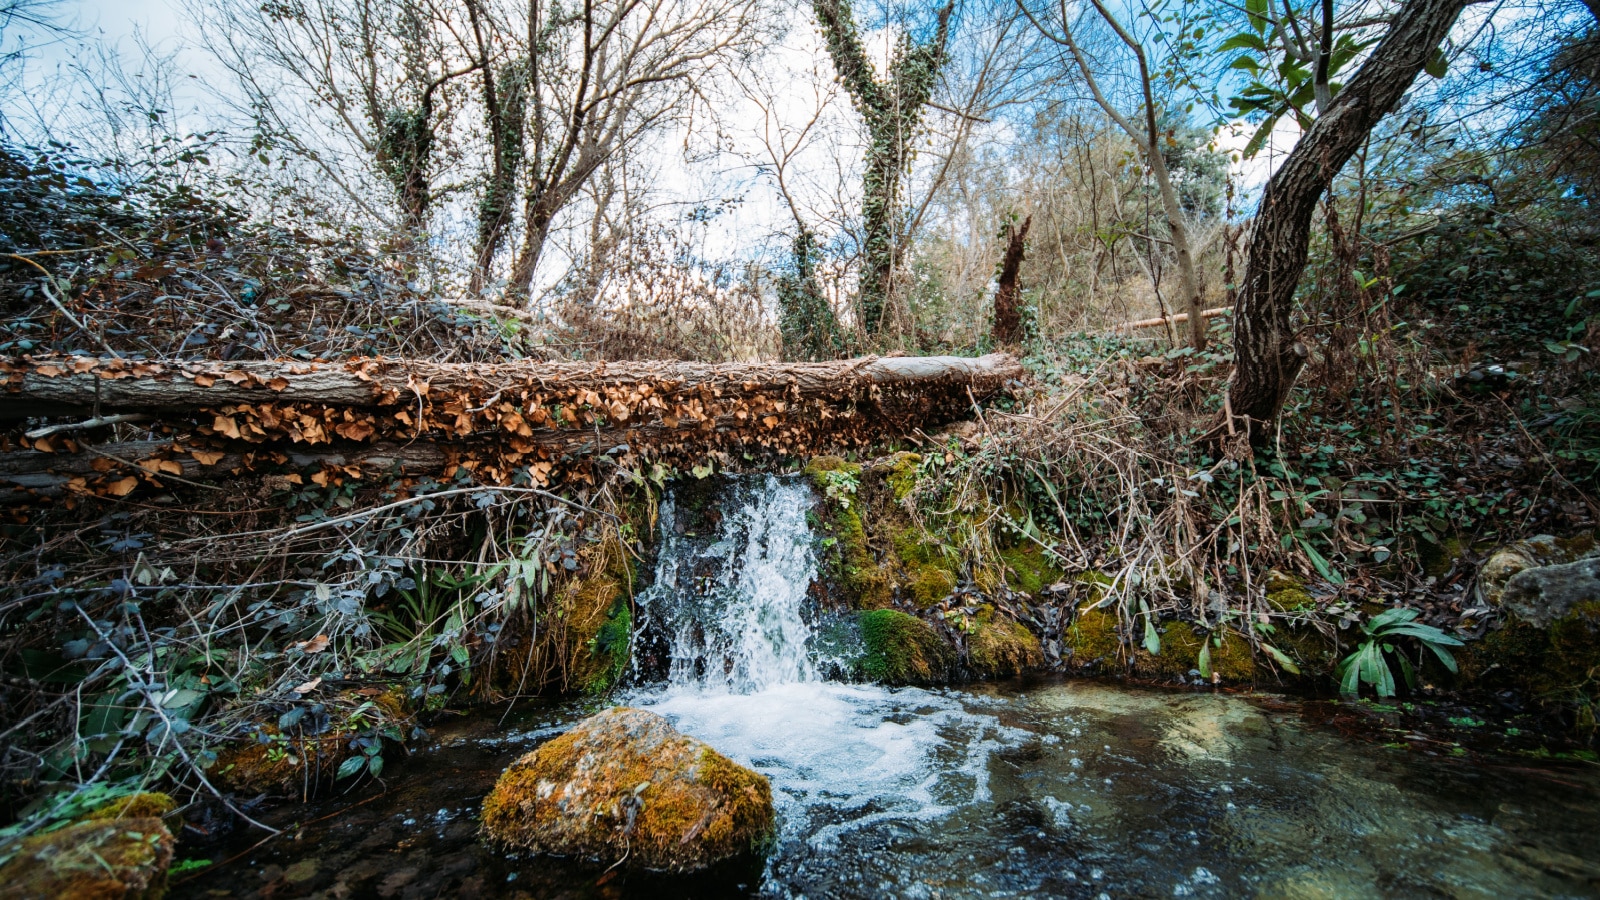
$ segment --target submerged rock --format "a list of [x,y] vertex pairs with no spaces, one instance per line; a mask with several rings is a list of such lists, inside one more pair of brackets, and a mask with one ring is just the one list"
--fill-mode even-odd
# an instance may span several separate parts
[[0,897],[33,900],[111,900],[118,897],[133,900],[155,900],[165,893],[167,870],[172,860],[174,840],[160,818],[145,817],[108,820],[90,820],[26,838],[17,847],[0,849],[0,856],[16,853],[0,870]]
[[487,837],[508,847],[673,872],[692,872],[769,845],[775,833],[775,815],[767,778],[731,761],[701,741],[679,733],[661,716],[641,709],[614,708],[599,713],[510,765],[484,803],[482,820]]

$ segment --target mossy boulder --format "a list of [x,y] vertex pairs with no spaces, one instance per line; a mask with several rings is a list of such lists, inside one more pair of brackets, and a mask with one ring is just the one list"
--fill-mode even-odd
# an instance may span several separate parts
[[601,712],[513,763],[502,775],[483,804],[483,830],[492,841],[507,847],[654,870],[686,873],[768,847],[775,836],[775,814],[767,778],[731,761],[704,743],[676,731],[663,717],[647,711],[620,707]]
[[1588,558],[1565,564],[1536,567],[1520,571],[1507,580],[1501,594],[1501,605],[1508,613],[1534,626],[1544,628],[1566,618],[1580,605],[1600,602],[1600,558]]
[[1268,604],[1272,609],[1282,612],[1287,612],[1311,608],[1315,607],[1315,600],[1301,580],[1293,576],[1275,569],[1268,572],[1265,579],[1265,593]]
[[0,858],[11,857],[0,869],[0,897],[22,900],[106,900],[156,900],[165,894],[167,871],[173,857],[174,839],[159,817],[142,817],[83,821],[57,830],[31,836],[10,848],[0,848]]
[[177,814],[177,802],[168,794],[157,792],[138,792],[109,802],[96,808],[81,818],[85,821],[111,821],[124,819],[155,818],[163,820],[170,829],[181,828],[182,817]]
[[1079,610],[1071,625],[1067,628],[1065,644],[1068,650],[1067,659],[1073,667],[1084,670],[1101,671],[1119,663],[1123,656],[1123,644],[1117,629],[1118,623],[1116,616],[1106,609],[1087,608]]
[[1573,538],[1561,539],[1551,535],[1539,535],[1510,543],[1494,551],[1478,570],[1477,591],[1480,600],[1490,606],[1499,606],[1505,588],[1512,578],[1527,570],[1541,567],[1561,565],[1600,555],[1592,535],[1583,535]]
[[865,652],[862,663],[862,673],[871,681],[892,685],[931,684],[948,680],[954,656],[951,646],[929,623],[909,614],[894,610],[881,609],[862,612],[859,619]]
[[990,606],[980,610],[972,630],[967,637],[968,662],[974,671],[983,676],[998,677],[1013,675],[1041,667],[1044,663],[1044,656],[1038,638],[1020,623],[995,611]]

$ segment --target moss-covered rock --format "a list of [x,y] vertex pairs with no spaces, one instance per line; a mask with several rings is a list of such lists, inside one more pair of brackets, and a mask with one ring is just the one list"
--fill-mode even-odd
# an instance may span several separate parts
[[513,763],[502,775],[483,805],[483,827],[488,837],[499,844],[535,852],[573,856],[609,864],[625,859],[627,866],[688,873],[746,853],[763,851],[775,836],[775,818],[768,779],[727,759],[704,743],[675,731],[660,715],[637,709],[615,708],[601,712]]
[[951,647],[930,624],[914,616],[894,610],[881,609],[862,612],[859,619],[865,652],[862,665],[863,673],[868,680],[891,685],[927,684],[945,681],[949,676],[954,656]]
[[1267,573],[1264,586],[1267,602],[1272,609],[1282,612],[1313,608],[1316,602],[1301,580],[1275,569]]
[[158,792],[139,792],[104,803],[81,818],[85,821],[111,821],[125,819],[155,818],[163,820],[169,829],[175,830],[181,826],[181,817],[176,814],[177,803],[170,795]]
[[986,606],[980,610],[971,632],[967,637],[968,661],[974,671],[983,676],[998,677],[1018,674],[1044,665],[1044,657],[1038,638],[1021,624]]
[[1123,644],[1117,629],[1118,624],[1116,616],[1105,609],[1086,608],[1080,610],[1067,630],[1065,643],[1069,652],[1064,655],[1072,667],[1092,671],[1102,671],[1121,664],[1123,656]]
[[1490,606],[1499,606],[1505,587],[1512,578],[1525,570],[1568,563],[1599,555],[1593,535],[1583,535],[1563,540],[1552,535],[1538,535],[1531,538],[1510,543],[1494,551],[1479,569],[1477,581],[1477,591],[1480,600]]
[[174,839],[159,817],[88,820],[53,831],[30,836],[11,848],[0,848],[0,857],[11,856],[0,870],[0,896],[22,900],[110,900],[117,897],[132,900],[157,900],[165,894],[167,870],[173,857]]

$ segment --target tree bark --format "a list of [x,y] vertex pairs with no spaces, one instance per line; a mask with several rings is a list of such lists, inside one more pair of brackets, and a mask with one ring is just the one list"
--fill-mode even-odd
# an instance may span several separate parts
[[147,415],[154,423],[139,427],[162,439],[147,444],[123,444],[133,456],[84,442],[104,428],[0,437],[0,479],[14,491],[67,488],[78,493],[123,493],[167,477],[217,480],[238,471],[295,472],[312,465],[350,477],[384,467],[402,474],[453,477],[464,468],[482,483],[545,483],[570,475],[584,479],[598,457],[629,466],[640,460],[688,467],[731,455],[801,456],[829,450],[863,447],[887,437],[963,417],[980,401],[1025,376],[1011,356],[996,354],[975,359],[950,357],[870,358],[828,363],[754,364],[511,362],[495,364],[442,364],[377,358],[335,363],[163,363],[79,357],[0,359],[0,418]]
[[1311,223],[1316,204],[1344,164],[1354,155],[1376,124],[1399,102],[1470,0],[1408,0],[1396,15],[1388,31],[1371,56],[1296,145],[1269,182],[1252,229],[1244,277],[1238,294],[1235,339],[1236,366],[1229,397],[1234,414],[1245,417],[1258,440],[1277,417],[1309,352],[1296,335],[1291,322],[1295,292],[1307,259]]
[[1024,257],[1026,236],[1031,225],[1031,215],[1023,221],[1020,227],[1008,226],[1009,239],[1000,269],[994,303],[995,307],[992,335],[996,347],[1015,345],[1024,339],[1020,310],[1020,293],[1018,278],[1021,263]]

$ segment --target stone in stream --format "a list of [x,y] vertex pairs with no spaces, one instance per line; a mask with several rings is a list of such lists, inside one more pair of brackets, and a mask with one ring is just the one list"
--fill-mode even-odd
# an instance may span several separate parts
[[677,873],[693,872],[770,845],[775,833],[775,815],[767,778],[735,763],[702,742],[677,732],[662,716],[643,710],[615,707],[591,717],[508,766],[484,803],[482,820],[487,837],[503,846]]
[[167,883],[167,870],[173,855],[174,839],[159,817],[89,819],[54,831],[32,835],[11,848],[0,848],[0,855],[15,853],[0,869],[0,898],[23,900],[74,900],[124,898],[131,900],[153,900],[164,895]]

